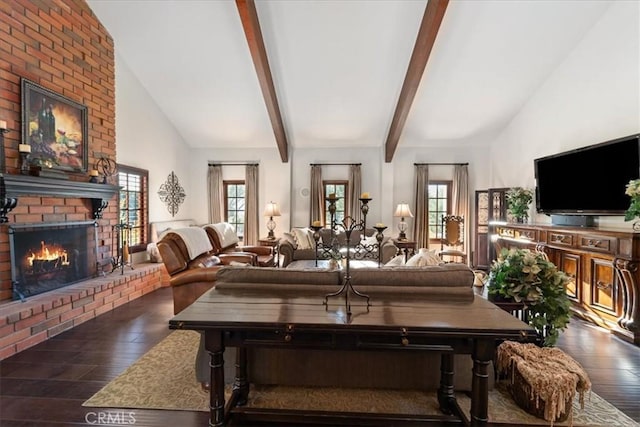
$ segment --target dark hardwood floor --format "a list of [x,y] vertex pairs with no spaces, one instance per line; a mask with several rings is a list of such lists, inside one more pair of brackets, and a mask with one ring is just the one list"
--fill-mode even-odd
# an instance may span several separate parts
[[[0,427],[96,425],[99,409],[81,407],[82,403],[170,333],[167,322],[172,316],[171,290],[163,288],[57,336],[47,341],[0,362]],[[594,391],[640,423],[640,349],[617,338],[598,328],[574,319],[569,328],[561,337],[559,346],[581,363],[590,375]],[[209,414],[202,412],[143,410],[135,409],[135,426],[207,426]],[[125,425],[129,410],[120,411]],[[111,416],[118,412],[112,409]]]

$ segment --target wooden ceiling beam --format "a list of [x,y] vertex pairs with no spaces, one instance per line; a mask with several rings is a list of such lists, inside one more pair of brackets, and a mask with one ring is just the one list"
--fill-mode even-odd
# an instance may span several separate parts
[[236,3],[250,51],[262,92],[272,126],[282,162],[288,162],[288,143],[275,89],[258,18],[254,0],[236,0]]
[[388,163],[392,161],[394,155],[409,112],[418,88],[442,21],[450,0],[428,0],[410,61],[392,121],[385,145],[385,161]]

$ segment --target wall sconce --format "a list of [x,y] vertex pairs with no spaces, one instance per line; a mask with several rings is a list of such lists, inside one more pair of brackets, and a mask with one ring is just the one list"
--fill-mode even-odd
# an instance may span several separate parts
[[398,240],[407,240],[406,235],[407,224],[405,221],[405,217],[414,217],[407,203],[398,204],[395,212],[393,217],[399,217],[401,218],[400,222],[398,226],[399,233]]
[[267,238],[272,240],[275,239],[274,231],[272,231],[276,228],[276,224],[272,217],[281,216],[278,205],[273,202],[269,202],[266,206],[263,216],[270,217],[266,224],[269,231]]

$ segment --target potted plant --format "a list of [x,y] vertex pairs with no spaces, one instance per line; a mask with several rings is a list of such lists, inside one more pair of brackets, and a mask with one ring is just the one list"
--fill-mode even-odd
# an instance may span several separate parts
[[[624,221],[630,221],[636,218],[640,218],[640,179],[639,179],[629,181],[626,187],[625,194],[631,197],[630,205],[625,214]],[[634,230],[639,230],[640,224],[636,221],[633,226]]]
[[509,189],[506,193],[507,208],[509,213],[516,218],[517,222],[525,222],[528,217],[529,206],[533,199],[533,194],[532,190],[519,187],[515,187]]
[[570,320],[570,302],[566,294],[565,287],[569,278],[542,254],[525,249],[514,248],[510,249],[503,248],[500,253],[498,259],[493,262],[490,271],[488,285],[489,299],[506,301],[521,302],[529,313],[528,323],[536,329],[545,338],[543,343],[546,347],[555,345],[561,331],[565,329]]

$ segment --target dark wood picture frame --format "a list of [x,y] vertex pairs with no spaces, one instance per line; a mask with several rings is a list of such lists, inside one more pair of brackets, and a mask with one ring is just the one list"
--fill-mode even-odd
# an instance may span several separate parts
[[24,78],[21,80],[22,102],[22,143],[31,145],[30,164],[42,167],[74,172],[86,172],[88,168],[88,111],[87,107],[66,97],[56,93]]

